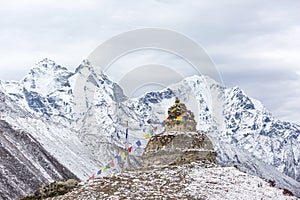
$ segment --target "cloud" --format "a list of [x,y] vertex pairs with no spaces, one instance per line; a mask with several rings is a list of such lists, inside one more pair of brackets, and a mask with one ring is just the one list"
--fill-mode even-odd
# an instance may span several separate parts
[[[246,1],[231,0],[227,1],[216,0],[210,1],[195,1],[191,0],[183,1],[157,0],[133,1],[102,0],[76,1],[67,0],[55,1],[47,0],[43,1],[33,0],[23,1],[11,0],[1,2],[0,13],[0,53],[1,57],[0,68],[1,72],[0,79],[8,80],[13,79],[18,80],[22,78],[32,65],[45,57],[49,57],[64,66],[73,69],[93,50],[104,41],[119,33],[133,29],[147,27],[159,27],[178,31],[190,37],[204,47],[222,74],[225,84],[229,86],[239,85],[250,95],[263,101],[266,106],[279,117],[293,121],[300,119],[300,114],[295,113],[300,107],[293,103],[294,107],[285,106],[287,97],[291,103],[300,99],[296,84],[298,80],[300,59],[298,55],[300,51],[300,2],[292,0],[282,1],[277,0],[273,1],[260,0]],[[277,94],[277,87],[285,91],[285,95]],[[266,89],[271,92],[266,96]],[[285,88],[281,88],[281,84],[285,84]],[[257,87],[258,83],[263,87]]]

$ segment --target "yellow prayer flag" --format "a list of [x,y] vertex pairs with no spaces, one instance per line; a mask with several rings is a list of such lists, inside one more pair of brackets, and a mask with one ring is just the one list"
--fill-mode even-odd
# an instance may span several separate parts
[[106,168],[105,166],[103,167],[102,167],[101,171],[104,172]]
[[121,154],[121,158],[124,159],[125,159],[126,155],[125,152],[122,152]]
[[146,139],[150,139],[151,138],[151,134],[149,133],[148,132],[145,136]]
[[182,116],[177,116],[177,120],[182,120]]

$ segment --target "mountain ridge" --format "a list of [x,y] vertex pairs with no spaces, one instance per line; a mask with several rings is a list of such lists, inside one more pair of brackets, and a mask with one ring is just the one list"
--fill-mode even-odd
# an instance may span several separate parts
[[[282,122],[273,118],[270,112],[258,101],[248,97],[242,90],[237,87],[227,89],[208,77],[202,76],[195,76],[187,78],[180,82],[172,85],[162,91],[150,92],[139,98],[125,100],[119,90],[119,86],[113,82],[104,74],[95,74],[86,59],[73,73],[49,59],[45,59],[32,69],[45,68],[52,70],[35,70],[27,75],[19,82],[1,82],[0,90],[12,101],[3,107],[1,114],[1,119],[14,126],[31,134],[49,152],[61,163],[83,180],[87,178],[116,155],[123,150],[125,143],[125,131],[127,123],[129,124],[129,142],[133,143],[138,139],[142,141],[144,147],[147,142],[144,137],[144,132],[148,132],[150,127],[157,126],[166,116],[165,110],[174,100],[175,96],[179,96],[183,102],[195,110],[195,118],[198,123],[197,130],[205,133],[211,138],[218,153],[218,159],[221,165],[236,165],[246,171],[262,176],[279,177],[277,182],[297,194],[300,180],[300,136],[300,126],[289,122]],[[75,113],[74,106],[78,100],[74,99],[74,94],[77,78],[84,75],[83,70],[89,74],[85,77],[87,86],[84,92],[89,93],[89,87],[95,87],[95,92],[92,99],[84,99],[80,102],[84,105],[83,113]],[[134,168],[138,166],[138,157],[132,156],[132,163],[130,167]],[[236,149],[241,149],[246,153],[231,152],[231,148]],[[251,169],[251,164],[259,163],[257,169]],[[266,173],[266,169],[277,170],[272,174]],[[18,108],[15,111],[8,111],[8,107]],[[295,181],[288,179],[286,175],[292,177]],[[260,167],[266,164],[273,167]],[[220,116],[224,117],[224,121],[220,120]],[[224,110],[220,103],[224,104]],[[244,157],[250,160],[241,159]],[[46,75],[51,77],[45,78]]]

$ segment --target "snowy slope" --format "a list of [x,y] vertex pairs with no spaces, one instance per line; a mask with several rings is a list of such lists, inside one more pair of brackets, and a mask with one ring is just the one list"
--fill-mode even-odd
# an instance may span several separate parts
[[145,170],[126,171],[121,174],[117,174],[109,178],[103,178],[83,183],[72,191],[64,195],[50,199],[60,200],[67,199],[143,199],[226,199],[230,200],[234,199],[243,200],[269,199],[271,200],[276,199],[280,200],[297,199],[296,197],[284,195],[283,190],[271,187],[269,183],[259,177],[253,176],[243,173],[232,167],[219,167],[217,166],[205,168],[198,164],[194,163],[181,166],[175,166],[168,168],[157,168]]
[[44,185],[56,180],[71,178],[78,178],[66,168],[42,146],[31,133],[23,129],[19,129],[14,123],[9,123],[6,121],[8,114],[12,120],[17,117],[24,118],[27,112],[14,103],[10,98],[0,91],[0,110],[1,114],[0,125],[0,182],[0,199],[17,199],[21,196],[24,196],[35,191],[39,186]]
[[[220,164],[227,165],[236,165],[245,171],[272,179],[278,178],[279,187],[287,186],[292,191],[298,190],[300,177],[300,145],[300,126],[274,119],[261,103],[249,97],[238,87],[227,89],[208,77],[202,76],[196,76],[190,77],[159,92],[152,92],[138,98],[126,100],[117,84],[113,82],[105,74],[95,74],[92,67],[86,60],[76,69],[74,73],[46,58],[37,64],[20,82],[0,82],[0,88],[4,94],[10,97],[14,108],[8,103],[1,111],[1,118],[13,126],[29,133],[52,155],[61,163],[83,180],[87,178],[121,152],[125,146],[125,130],[128,123],[129,133],[129,143],[133,144],[136,140],[140,139],[144,147],[148,141],[143,138],[145,134],[164,120],[167,115],[167,108],[174,103],[175,96],[179,96],[182,101],[195,113],[198,130],[207,134],[212,140],[217,151]],[[83,97],[79,103],[76,95],[78,88],[77,79],[85,80],[81,86]],[[129,167],[133,168],[138,167],[140,163],[138,155],[132,157]],[[75,109],[77,105],[81,105],[79,112]],[[250,166],[257,164],[255,170]],[[20,110],[14,115],[15,110]],[[160,126],[158,132],[162,131]]]
[[246,96],[242,90],[238,88],[231,89],[227,89],[226,92],[227,96],[225,104],[225,120],[227,127],[226,132],[226,136],[221,139],[235,146],[239,149],[243,149],[260,160],[277,168],[277,170],[293,178],[299,182],[300,178],[300,126],[295,124],[274,119],[272,116],[261,103]]

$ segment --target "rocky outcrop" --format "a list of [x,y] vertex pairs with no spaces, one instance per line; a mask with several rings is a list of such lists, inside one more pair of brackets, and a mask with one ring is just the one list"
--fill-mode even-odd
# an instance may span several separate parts
[[37,190],[34,195],[23,198],[22,200],[36,200],[43,199],[49,197],[53,197],[65,194],[69,192],[78,185],[79,182],[78,181],[73,179],[70,179],[66,181],[56,181],[52,183],[47,186],[42,187]]

